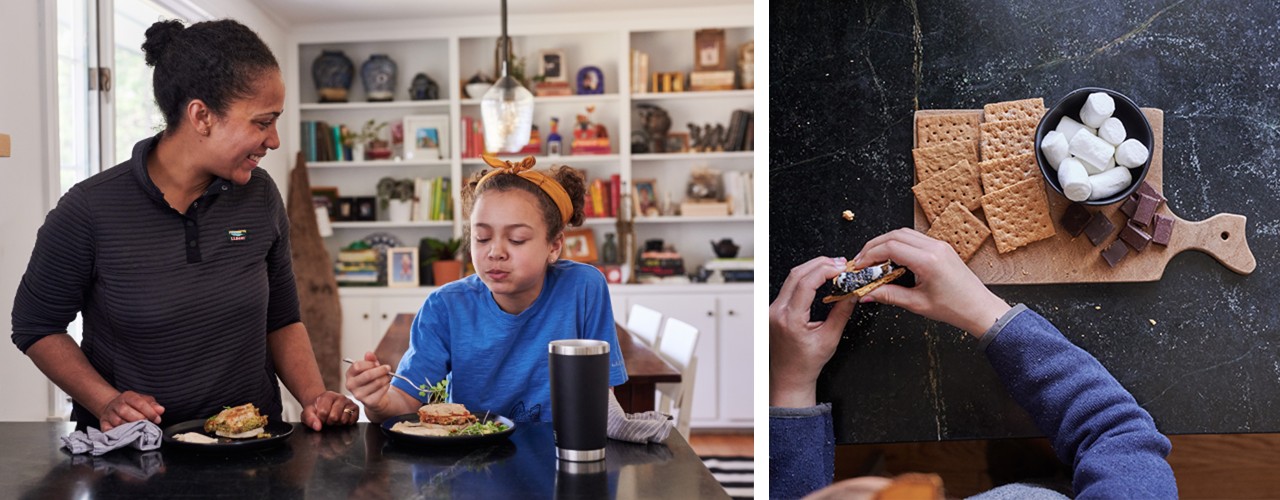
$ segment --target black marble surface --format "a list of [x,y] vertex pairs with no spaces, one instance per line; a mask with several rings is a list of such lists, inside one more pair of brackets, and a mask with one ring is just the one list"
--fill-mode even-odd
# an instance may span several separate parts
[[257,453],[202,455],[164,447],[147,453],[124,448],[97,457],[69,454],[58,439],[74,430],[71,423],[0,423],[0,496],[7,498],[272,498],[729,498],[678,432],[673,432],[665,444],[641,445],[609,440],[602,470],[590,470],[590,466],[557,466],[551,424],[520,424],[507,443],[479,448],[407,448],[388,441],[375,424],[365,424],[316,432],[298,427],[283,447]]
[[[1193,222],[1224,212],[1248,216],[1247,239],[1259,265],[1249,277],[1234,274],[1203,253],[1188,252],[1173,258],[1160,282],[992,287],[1005,300],[1025,303],[1056,324],[1068,338],[1097,357],[1152,415],[1164,433],[1280,432],[1280,277],[1276,264],[1280,256],[1280,8],[1275,1],[1092,1],[1060,3],[975,0],[931,2],[810,2],[803,6],[775,3],[770,13],[770,297],[775,297],[789,269],[818,255],[851,257],[869,238],[912,223],[911,129],[913,109],[980,108],[983,103],[1042,96],[1048,106],[1073,89],[1092,85],[1120,90],[1142,106],[1164,109],[1164,188],[1173,212]],[[835,403],[837,440],[858,443],[1028,436],[1039,434],[1027,416],[1009,398],[974,342],[960,331],[890,306],[859,307],[820,382],[819,399]],[[839,217],[846,208],[857,214],[853,223]],[[815,318],[825,317],[828,308],[815,305]]]

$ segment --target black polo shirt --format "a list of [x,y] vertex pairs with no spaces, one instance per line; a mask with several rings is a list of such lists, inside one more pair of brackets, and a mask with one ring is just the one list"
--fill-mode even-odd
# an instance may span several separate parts
[[[208,417],[225,407],[252,402],[276,422],[282,413],[279,386],[267,342],[267,333],[300,321],[288,235],[288,220],[278,188],[263,169],[255,169],[248,184],[239,186],[218,177],[184,214],[170,207],[147,173],[146,160],[160,135],[137,143],[131,159],[73,186],[47,216],[16,295],[12,316],[14,342],[23,352],[46,335],[65,332],[78,311],[83,313],[83,350],[92,366],[115,388],[154,396],[165,409],[162,426]],[[72,414],[79,427],[98,424],[96,417],[76,401]]]

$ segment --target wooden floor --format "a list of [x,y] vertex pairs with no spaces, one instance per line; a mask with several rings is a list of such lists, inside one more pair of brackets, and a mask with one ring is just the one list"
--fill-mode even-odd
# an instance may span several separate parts
[[[863,475],[894,475],[906,472],[932,472],[942,476],[948,497],[966,497],[989,489],[995,485],[1035,478],[1055,478],[1069,485],[1070,470],[1055,459],[1045,439],[1019,439],[1015,440],[987,440],[875,445],[846,445],[837,447],[836,480]],[[1172,451],[1168,459],[1173,468],[1181,499],[1244,499],[1280,497],[1280,434],[1235,434],[1231,435],[1194,435],[1170,436]]]
[[754,435],[750,430],[736,433],[712,432],[701,432],[692,430],[688,440],[697,455],[702,456],[754,456]]

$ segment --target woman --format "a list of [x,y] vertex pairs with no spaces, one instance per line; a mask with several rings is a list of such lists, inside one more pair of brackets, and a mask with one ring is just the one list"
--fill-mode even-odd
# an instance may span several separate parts
[[[283,110],[284,86],[278,64],[267,46],[248,28],[232,20],[203,22],[187,27],[173,20],[154,23],[147,31],[143,49],[153,74],[154,96],[167,124],[164,131],[135,145],[132,158],[72,187],[47,217],[14,301],[12,339],[38,367],[74,399],[72,414],[78,428],[97,427],[104,431],[138,419],[170,424],[211,417],[224,407],[253,402],[270,418],[279,421],[282,407],[276,375],[305,407],[301,420],[314,430],[326,425],[355,423],[359,411],[352,401],[324,388],[300,314],[291,265],[287,219],[278,189],[258,164],[267,151],[280,146],[275,122]],[[80,347],[64,332],[78,311],[84,316],[84,338]]]

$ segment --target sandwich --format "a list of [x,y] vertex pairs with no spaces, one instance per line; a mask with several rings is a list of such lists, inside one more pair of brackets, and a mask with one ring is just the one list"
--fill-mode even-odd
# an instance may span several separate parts
[[824,298],[823,303],[829,303],[836,302],[854,296],[861,298],[870,293],[877,288],[896,279],[905,273],[906,268],[895,266],[891,260],[883,263],[859,269],[854,267],[852,261],[846,265],[846,271],[839,274],[832,280],[833,295]]
[[445,436],[454,435],[478,421],[477,417],[468,411],[464,405],[453,403],[434,403],[420,406],[418,413],[418,422],[406,421],[398,422],[392,426],[391,430],[408,434],[423,436]]
[[241,439],[256,438],[263,434],[268,421],[268,417],[261,415],[256,407],[251,403],[239,406],[227,408],[207,420],[204,426],[205,432],[232,439]]

